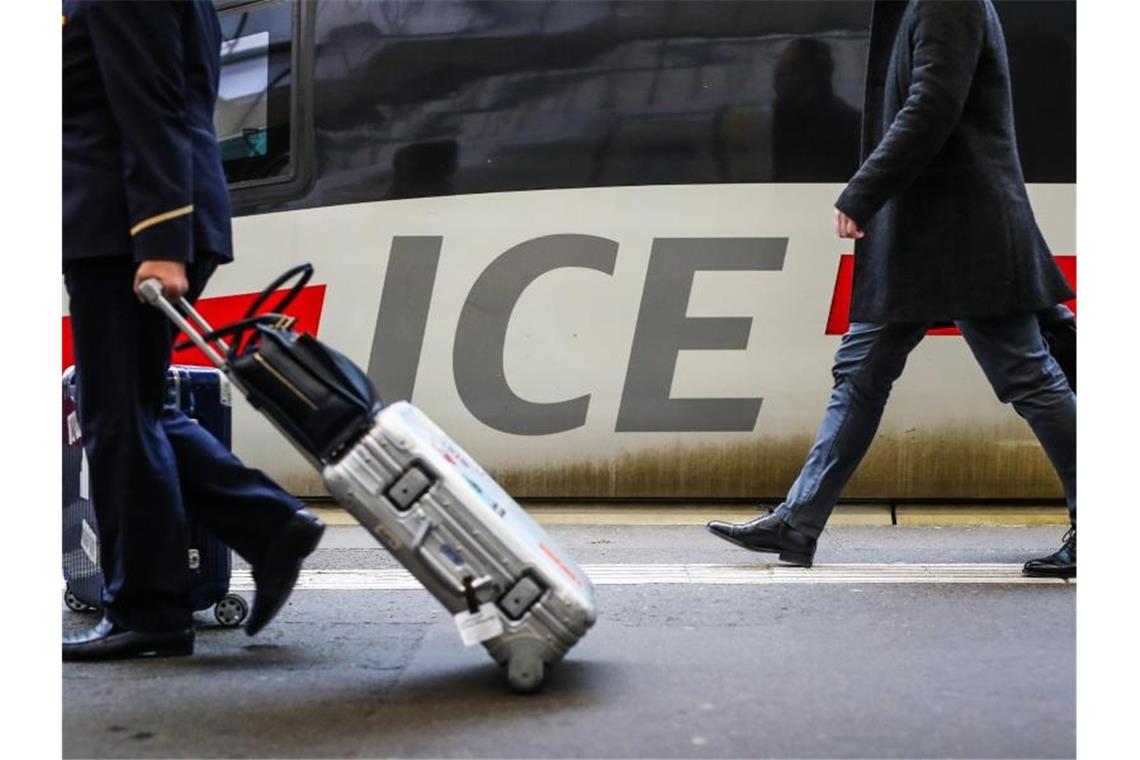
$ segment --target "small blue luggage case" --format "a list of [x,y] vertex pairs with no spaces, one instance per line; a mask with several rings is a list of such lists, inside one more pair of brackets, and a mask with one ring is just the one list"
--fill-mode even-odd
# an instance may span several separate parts
[[[65,602],[72,611],[87,611],[100,608],[104,583],[99,561],[98,527],[87,484],[87,463],[76,409],[77,381],[75,370],[73,366],[65,371],[62,382],[63,571],[66,583]],[[195,611],[213,607],[216,620],[224,626],[239,626],[248,614],[248,605],[242,597],[229,593],[231,570],[231,550],[189,518],[190,547],[187,564],[196,577],[193,599]],[[178,407],[228,447],[231,443],[230,387],[222,372],[212,368],[172,366],[167,375],[167,404]]]

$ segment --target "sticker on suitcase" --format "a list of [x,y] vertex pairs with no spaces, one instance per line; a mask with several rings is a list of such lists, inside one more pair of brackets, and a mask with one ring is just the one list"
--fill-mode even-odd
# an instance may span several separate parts
[[71,411],[67,417],[68,439],[69,445],[75,445],[81,438],[81,431],[76,411]]
[[85,448],[81,454],[81,459],[79,477],[79,494],[80,498],[85,500],[90,498],[89,473],[89,467]]
[[460,447],[425,415],[410,404],[401,402],[388,407],[387,412],[397,414],[408,430],[412,439],[426,443],[451,467],[482,500],[502,517],[506,517],[506,511],[499,505],[513,501],[509,495]]
[[219,377],[219,391],[220,403],[225,407],[232,407],[232,386],[229,380],[224,375]]
[[563,558],[554,550],[545,533],[499,484],[461,448],[422,412],[409,404],[400,402],[385,410],[398,415],[411,439],[420,441],[434,449],[431,453],[442,458],[452,472],[460,477],[488,508],[510,526],[510,533],[528,543],[534,551],[532,555],[545,565],[551,575],[565,575],[577,588],[585,588],[586,584],[572,561]]
[[540,541],[539,546],[545,555],[577,586],[582,587],[582,582],[574,571],[549,547],[545,543]]
[[85,518],[82,522],[81,548],[94,565],[99,565],[99,560],[98,539],[95,531]]

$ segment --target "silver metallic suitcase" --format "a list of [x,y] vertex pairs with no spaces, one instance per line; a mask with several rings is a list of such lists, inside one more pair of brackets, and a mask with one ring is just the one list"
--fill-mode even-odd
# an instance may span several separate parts
[[545,666],[558,662],[595,622],[594,592],[589,578],[530,516],[467,454],[422,412],[407,402],[398,402],[380,411],[370,432],[321,473],[332,496],[381,542],[455,616],[465,643],[481,642],[498,663],[507,667],[509,683],[517,691],[534,691],[542,685]]
[[[407,402],[398,402],[375,413],[370,429],[367,415],[359,419],[361,436],[326,455],[307,450],[283,423],[270,414],[265,415],[321,473],[331,495],[368,530],[455,616],[461,639],[468,645],[482,643],[498,664],[505,666],[512,689],[531,693],[542,686],[546,666],[557,663],[596,621],[593,585],[583,571],[478,464],[423,413]],[[183,298],[175,305],[165,300],[158,280],[147,280],[139,286],[144,299],[164,312],[248,398],[251,394],[227,359],[231,349]],[[263,293],[263,297],[291,274],[287,274]]]

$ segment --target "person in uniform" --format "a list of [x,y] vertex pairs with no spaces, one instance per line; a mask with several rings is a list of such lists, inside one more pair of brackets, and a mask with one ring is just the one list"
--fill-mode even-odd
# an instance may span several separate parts
[[193,649],[187,513],[250,562],[258,591],[245,629],[252,636],[270,621],[288,598],[305,558],[316,547],[325,527],[296,500],[261,472],[246,467],[218,441],[175,408],[164,408],[164,384],[175,335],[167,317],[138,298],[138,284],[151,277],[160,281],[167,298],[198,297],[216,267],[232,260],[229,199],[212,119],[219,81],[221,31],[211,2],[64,2],[63,9],[63,272],[69,300],[79,390],[78,413],[90,469],[90,492],[99,528],[99,557],[105,581],[102,619],[92,630],[63,638],[63,660],[101,660],[147,655],[189,655]]
[[873,6],[863,125],[863,162],[835,205],[836,234],[856,240],[850,330],[843,337],[833,365],[834,387],[819,431],[802,470],[782,504],[770,514],[742,524],[710,521],[708,531],[743,548],[772,553],[793,564],[811,566],[818,538],[840,495],[874,438],[893,382],[901,375],[908,355],[934,323],[954,321],[1001,402],[1009,403],[1029,423],[1060,478],[1072,522],[1059,552],[1025,563],[1025,574],[1070,577],[1076,574],[1076,397],[1041,334],[1039,316],[1068,312],[1054,307],[1074,296],[1052,257],[1031,210],[1017,152],[1006,49],[999,18],[990,0],[877,2]]

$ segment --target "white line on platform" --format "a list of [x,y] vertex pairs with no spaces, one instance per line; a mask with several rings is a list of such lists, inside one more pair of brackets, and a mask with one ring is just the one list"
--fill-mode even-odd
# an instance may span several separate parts
[[[1059,579],[1023,577],[1020,564],[819,564],[810,569],[768,565],[680,564],[595,564],[582,567],[595,585],[654,585],[677,584],[691,585],[876,584],[1050,584],[1067,583]],[[303,570],[295,588],[306,590],[405,590],[421,588],[419,583],[404,569]],[[233,573],[231,588],[237,591],[252,591],[254,587],[249,571],[238,570]]]

